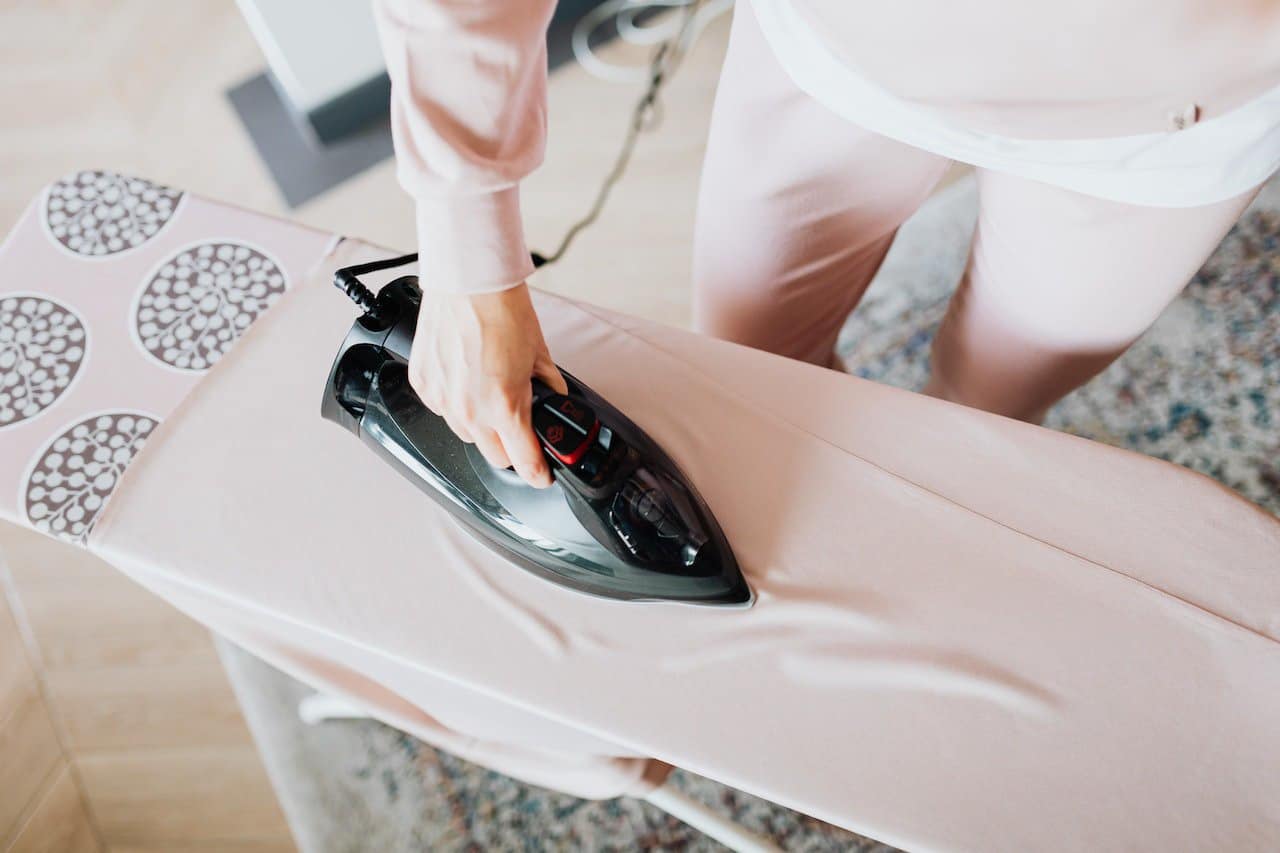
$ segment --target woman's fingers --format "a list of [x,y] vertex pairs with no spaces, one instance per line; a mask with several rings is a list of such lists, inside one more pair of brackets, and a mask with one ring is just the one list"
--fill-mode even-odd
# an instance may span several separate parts
[[476,447],[490,464],[497,468],[506,468],[511,466],[511,461],[497,433],[489,429],[478,429],[473,433]]
[[445,420],[450,429],[455,433],[459,439],[465,443],[475,443],[475,437],[469,427],[460,419],[446,411],[441,415]]
[[509,389],[510,393],[504,396],[501,422],[496,425],[498,433],[508,457],[518,474],[531,485],[541,488],[551,485],[552,480],[548,464],[532,426],[532,384],[526,380],[517,388]]
[[510,421],[499,428],[498,434],[506,453],[517,473],[529,484],[539,488],[544,488],[551,485],[552,481],[549,467],[539,443],[526,416],[523,421]]
[[501,467],[512,466],[530,485],[545,486],[552,484],[550,467],[531,425],[532,377],[536,376],[558,393],[567,393],[566,382],[550,358],[525,284],[501,291],[471,295],[424,292],[410,362],[410,377],[413,387],[429,410],[444,418],[450,429],[463,441],[473,443],[491,464]]

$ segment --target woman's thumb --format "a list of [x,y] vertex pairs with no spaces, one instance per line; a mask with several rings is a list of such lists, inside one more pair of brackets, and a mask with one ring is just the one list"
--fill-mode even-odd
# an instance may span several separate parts
[[568,394],[568,389],[566,381],[548,353],[544,351],[535,362],[534,371],[534,376],[541,380],[554,391],[560,394]]

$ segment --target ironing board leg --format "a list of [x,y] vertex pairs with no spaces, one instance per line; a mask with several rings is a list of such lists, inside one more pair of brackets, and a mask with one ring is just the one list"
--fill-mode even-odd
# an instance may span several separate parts
[[299,718],[305,723],[314,725],[328,720],[341,719],[369,719],[370,715],[363,709],[342,699],[326,695],[322,693],[316,693],[301,700],[298,707]]
[[[737,853],[781,853],[781,849],[765,838],[752,834],[740,826],[672,788],[666,783],[650,792],[644,799],[658,808],[714,839]],[[317,724],[328,720],[347,719],[371,719],[370,715],[363,709],[345,700],[317,692],[301,700],[298,707],[299,719],[308,724]]]
[[650,792],[644,799],[650,803],[724,845],[737,853],[781,853],[781,848],[764,838],[751,833],[742,827],[672,788],[668,782]]

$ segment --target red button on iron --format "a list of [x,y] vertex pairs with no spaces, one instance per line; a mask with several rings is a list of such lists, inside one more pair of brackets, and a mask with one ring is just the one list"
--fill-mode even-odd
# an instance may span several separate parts
[[533,426],[547,451],[565,465],[574,465],[583,457],[598,433],[599,425],[593,411],[582,402],[563,395],[552,394],[542,398],[535,405],[533,416]]

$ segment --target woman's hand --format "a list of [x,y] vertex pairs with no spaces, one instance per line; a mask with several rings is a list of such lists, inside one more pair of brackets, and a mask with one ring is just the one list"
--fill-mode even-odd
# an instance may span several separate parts
[[430,410],[442,417],[463,442],[474,443],[489,462],[498,467],[512,466],[525,481],[540,488],[552,484],[549,468],[531,424],[532,393],[531,380],[535,376],[559,393],[567,393],[566,383],[550,357],[526,284],[521,285],[501,292],[469,295],[424,292],[408,369],[411,385]]

